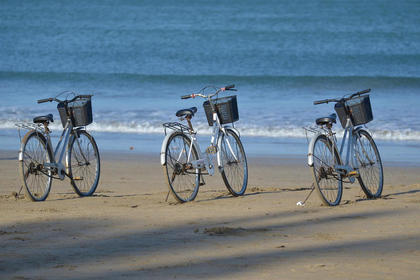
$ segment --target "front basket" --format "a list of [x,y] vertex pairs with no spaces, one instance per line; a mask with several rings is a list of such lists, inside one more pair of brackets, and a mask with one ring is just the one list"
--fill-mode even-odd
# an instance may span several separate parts
[[66,125],[68,117],[71,119],[74,127],[86,126],[92,123],[93,121],[91,98],[84,98],[73,102],[67,105],[68,109],[68,112],[66,112],[64,103],[59,103],[57,106],[60,116],[63,127]]
[[373,115],[369,95],[361,96],[360,97],[354,98],[345,102],[345,109],[341,103],[336,103],[334,108],[338,115],[341,123],[342,127],[345,128],[347,120],[346,109],[350,116],[351,120],[354,126],[365,124],[373,120]]
[[[238,111],[236,95],[230,96],[212,100],[219,118],[221,124],[233,123],[239,120],[239,116]],[[209,101],[204,101],[203,106],[205,111],[209,126],[213,126],[213,118],[212,109]]]

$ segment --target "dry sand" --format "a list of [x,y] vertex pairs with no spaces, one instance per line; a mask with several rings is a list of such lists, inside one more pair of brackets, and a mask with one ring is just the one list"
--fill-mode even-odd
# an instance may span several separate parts
[[171,196],[165,203],[167,188],[157,156],[126,154],[103,154],[101,181],[94,197],[80,198],[72,192],[69,182],[54,181],[50,195],[45,202],[33,203],[12,195],[13,191],[19,192],[20,180],[17,175],[16,153],[0,152],[0,279],[175,279],[416,279],[420,279],[420,168],[385,167],[385,183],[382,199],[365,200],[359,186],[346,184],[341,205],[333,208],[321,206],[319,199],[314,192],[304,208],[296,206],[296,202],[304,199],[312,182],[311,171],[305,165],[304,159],[249,159],[250,172],[248,189],[245,196],[236,199],[228,195],[219,175],[207,179],[194,202],[177,205]]

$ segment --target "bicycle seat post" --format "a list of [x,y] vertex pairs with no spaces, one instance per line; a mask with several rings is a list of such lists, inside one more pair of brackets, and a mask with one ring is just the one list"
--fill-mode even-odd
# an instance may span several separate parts
[[185,118],[187,121],[189,128],[191,132],[194,132],[192,125],[191,120],[192,117],[190,116],[186,116]]
[[50,133],[49,126],[48,128],[49,122],[47,121],[45,122],[43,122],[44,130],[46,134],[49,134]]

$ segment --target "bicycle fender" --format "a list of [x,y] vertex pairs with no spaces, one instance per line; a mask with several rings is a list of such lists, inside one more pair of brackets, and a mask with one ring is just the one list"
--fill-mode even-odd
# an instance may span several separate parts
[[308,164],[311,168],[312,167],[314,162],[313,157],[313,151],[315,142],[317,138],[321,133],[316,133],[312,138],[309,144],[308,149]]
[[165,166],[166,164],[166,160],[165,155],[166,151],[166,147],[170,137],[175,133],[176,133],[176,131],[172,131],[169,133],[167,133],[162,143],[160,157],[160,161],[162,166]]
[[240,133],[236,128],[229,126],[225,126],[226,129],[230,129],[231,130],[240,138],[241,138]]
[[[21,141],[20,146],[20,147],[18,155],[18,161],[23,161],[23,153],[24,145],[23,141]],[[37,131],[32,129],[33,130],[30,130],[26,133],[24,137],[29,133],[33,133],[33,132],[37,133]],[[41,132],[40,134],[42,135]]]
[[23,147],[24,149],[23,144],[21,141],[19,152],[18,155],[18,161],[23,161]]
[[[160,161],[162,166],[165,166],[166,164],[166,160],[165,156],[167,143],[168,143],[169,139],[173,134],[178,133],[180,132],[178,131],[173,131],[169,133],[168,132],[164,139],[162,143],[160,157]],[[200,154],[200,150],[197,142],[195,140],[193,144],[194,145],[198,153]],[[187,133],[186,135],[188,136]]]
[[362,130],[365,131],[370,135],[372,134],[370,133],[369,132],[369,131],[360,126],[359,126],[355,128],[353,132],[353,134],[355,134]]

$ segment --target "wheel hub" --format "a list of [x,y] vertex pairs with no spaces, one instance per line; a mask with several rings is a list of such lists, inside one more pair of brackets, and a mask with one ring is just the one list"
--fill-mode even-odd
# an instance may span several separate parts
[[176,175],[180,175],[181,174],[183,169],[181,164],[177,162],[176,164],[175,162],[174,168],[174,172]]

